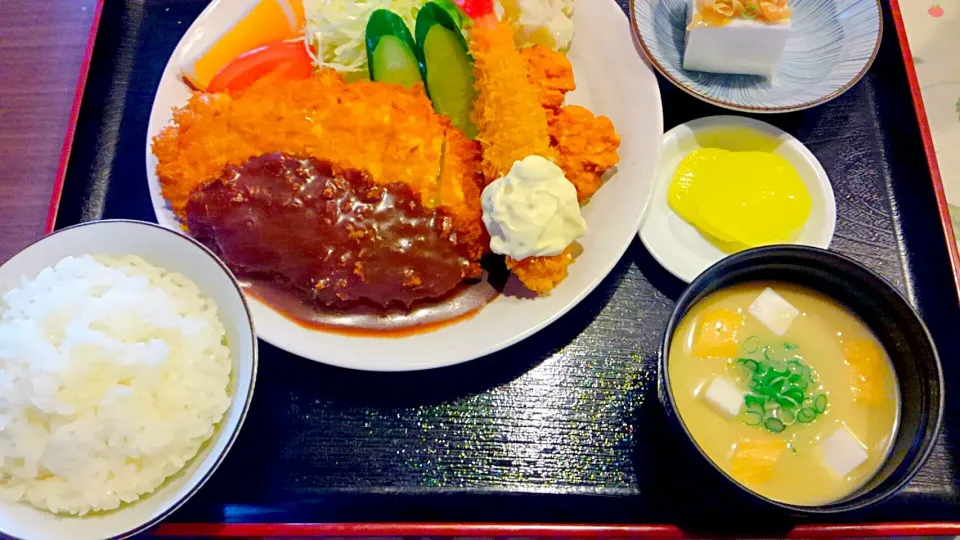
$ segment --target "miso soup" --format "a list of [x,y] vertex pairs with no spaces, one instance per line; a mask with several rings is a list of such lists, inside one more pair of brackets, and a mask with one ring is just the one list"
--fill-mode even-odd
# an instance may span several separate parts
[[699,301],[681,321],[670,345],[668,364],[671,390],[681,419],[700,448],[720,468],[744,486],[765,497],[788,504],[814,506],[842,499],[867,482],[878,470],[888,454],[897,428],[900,396],[892,363],[878,340],[859,318],[830,298],[796,285],[758,282],[723,289]]

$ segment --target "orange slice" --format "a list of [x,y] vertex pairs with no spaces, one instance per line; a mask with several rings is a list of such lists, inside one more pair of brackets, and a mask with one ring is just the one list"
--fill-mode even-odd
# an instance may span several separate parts
[[304,14],[302,0],[224,0],[245,4],[234,21],[219,34],[205,39],[202,35],[197,41],[196,51],[190,53],[182,67],[183,76],[197,89],[205,91],[210,82],[223,67],[243,53],[272,42],[294,39],[302,36],[302,30],[304,23]]

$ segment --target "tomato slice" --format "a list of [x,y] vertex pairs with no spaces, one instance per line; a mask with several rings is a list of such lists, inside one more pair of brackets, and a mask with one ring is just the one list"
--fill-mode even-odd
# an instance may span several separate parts
[[274,72],[286,79],[306,78],[313,72],[313,63],[302,42],[277,41],[257,48],[242,54],[223,67],[211,81],[206,91],[211,93],[226,92],[235,92],[246,88],[264,76]]
[[473,19],[478,19],[494,13],[494,5],[493,0],[455,0],[458,6],[462,8],[467,15]]

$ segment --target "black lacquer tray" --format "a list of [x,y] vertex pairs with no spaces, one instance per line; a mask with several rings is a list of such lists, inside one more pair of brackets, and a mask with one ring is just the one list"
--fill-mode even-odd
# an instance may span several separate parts
[[[234,448],[208,484],[168,521],[168,532],[189,532],[176,522],[228,525],[195,531],[225,532],[232,524],[382,522],[658,523],[746,532],[756,525],[771,533],[809,524],[784,516],[744,515],[721,491],[687,499],[673,487],[697,485],[671,457],[673,445],[664,427],[656,394],[656,356],[667,316],[684,285],[660,268],[637,240],[620,263],[592,296],[545,331],[500,353],[456,367],[418,373],[376,374],[335,369],[299,358],[262,343],[259,375],[250,413]],[[846,523],[960,521],[960,478],[953,462],[960,415],[953,391],[960,388],[958,296],[938,197],[943,192],[928,163],[897,31],[899,20],[884,1],[886,33],[877,61],[862,82],[834,101],[811,110],[762,118],[797,136],[816,154],[833,180],[839,217],[833,249],[868,265],[908,295],[928,323],[942,355],[948,396],[945,428],[931,460],[905,491],[876,509],[837,518]],[[207,0],[105,0],[63,186],[55,227],[104,218],[128,218],[155,221],[146,183],[144,156],[148,118],[154,94],[169,55]],[[683,121],[723,112],[692,98],[661,79],[666,130]],[[234,529],[252,534],[281,531],[270,527]],[[633,529],[638,533],[666,534],[675,528]]]

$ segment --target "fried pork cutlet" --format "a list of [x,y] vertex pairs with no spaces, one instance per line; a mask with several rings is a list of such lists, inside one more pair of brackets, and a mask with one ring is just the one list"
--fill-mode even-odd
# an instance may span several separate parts
[[527,60],[515,47],[512,27],[505,23],[477,24],[471,33],[469,47],[474,60],[474,72],[477,95],[471,119],[478,129],[477,140],[481,143],[483,160],[482,170],[487,184],[507,173],[514,163],[530,155],[537,155],[550,159],[556,159],[556,151],[551,147],[546,112],[540,105],[540,89],[529,80]]
[[561,108],[565,98],[565,94],[575,89],[576,87],[572,66],[565,54],[544,46],[536,45],[519,50],[527,62],[528,80],[540,89],[540,101],[543,108],[549,110],[548,114]]
[[619,162],[618,150],[620,143],[620,138],[610,120],[603,116],[597,117],[590,111],[582,107],[573,105],[564,107],[555,115],[551,117],[549,126],[551,139],[558,151],[557,163],[577,189],[578,199],[582,205],[587,200],[601,187],[603,174]]
[[439,190],[436,204],[425,204],[429,207],[441,205],[454,211],[457,222],[457,230],[461,243],[467,244],[472,260],[477,261],[485,254],[489,252],[489,236],[482,222],[481,192],[484,181],[480,168],[481,154],[479,142],[469,140],[463,132],[448,124],[445,130],[445,142],[439,177]]
[[477,261],[487,249],[481,217],[480,186],[480,156],[478,147],[436,113],[421,86],[410,90],[394,85],[364,81],[348,83],[333,70],[323,70],[306,79],[256,84],[239,95],[194,93],[186,106],[174,112],[172,124],[153,139],[153,151],[158,160],[157,171],[163,195],[182,222],[186,222],[185,208],[192,192],[217,178],[227,166],[238,166],[255,157],[276,152],[328,161],[340,168],[365,171],[377,184],[400,182],[410,185],[428,208],[444,206],[451,214],[460,237],[469,243]]

